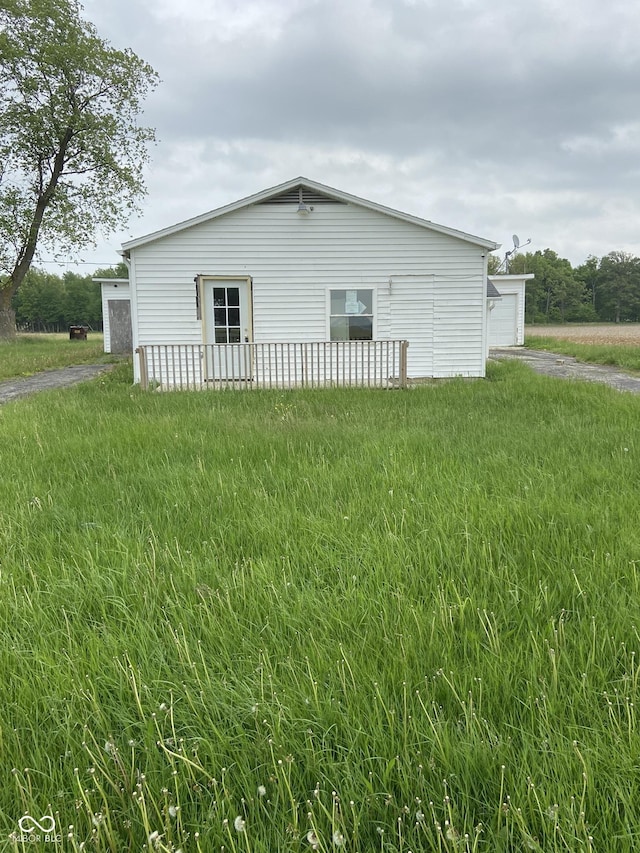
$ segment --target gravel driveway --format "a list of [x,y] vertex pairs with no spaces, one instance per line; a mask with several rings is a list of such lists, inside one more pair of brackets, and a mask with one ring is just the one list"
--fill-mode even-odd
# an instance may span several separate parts
[[[490,358],[498,360],[517,359],[527,364],[537,373],[564,379],[577,379],[606,384],[618,390],[640,394],[640,377],[623,371],[615,367],[582,363],[572,357],[519,347],[512,348],[494,348],[490,350]],[[40,391],[65,387],[89,380],[114,368],[116,364],[103,364],[101,365],[83,365],[45,371],[29,377],[0,382],[0,404]]]
[[563,379],[575,379],[606,384],[621,391],[627,391],[636,394],[640,393],[640,376],[625,372],[618,367],[590,364],[579,362],[573,357],[519,347],[512,348],[494,348],[490,350],[490,358],[498,360],[517,359],[527,364],[537,373]]
[[27,377],[0,382],[0,404],[20,398],[39,391],[54,389],[70,386],[93,378],[114,368],[116,364],[102,364],[100,365],[81,365],[46,371]]

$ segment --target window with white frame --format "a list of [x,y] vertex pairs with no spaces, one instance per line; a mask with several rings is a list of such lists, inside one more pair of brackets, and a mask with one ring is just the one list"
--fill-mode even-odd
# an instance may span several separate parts
[[373,289],[342,289],[330,291],[330,341],[373,340]]

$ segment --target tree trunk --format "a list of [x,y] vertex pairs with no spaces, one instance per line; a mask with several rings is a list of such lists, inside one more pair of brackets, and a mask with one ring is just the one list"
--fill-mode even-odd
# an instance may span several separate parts
[[11,303],[14,290],[10,287],[6,287],[0,290],[0,340],[10,340],[15,338],[16,334],[15,312],[12,307]]

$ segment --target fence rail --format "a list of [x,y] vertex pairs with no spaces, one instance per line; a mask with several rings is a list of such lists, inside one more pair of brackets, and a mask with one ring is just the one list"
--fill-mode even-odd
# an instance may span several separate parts
[[161,390],[241,389],[289,389],[299,387],[315,388],[341,386],[389,387],[405,387],[407,382],[407,340],[379,340],[375,341],[337,341],[219,344],[151,344],[139,346],[136,350],[139,359],[140,383],[143,389],[154,388]]

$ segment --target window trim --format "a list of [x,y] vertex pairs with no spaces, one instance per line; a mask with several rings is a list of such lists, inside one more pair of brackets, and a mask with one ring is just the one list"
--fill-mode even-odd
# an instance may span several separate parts
[[378,314],[377,305],[377,288],[372,285],[356,285],[355,287],[335,286],[331,285],[326,289],[326,340],[331,342],[331,321],[332,317],[352,316],[344,314],[337,314],[335,315],[331,313],[331,296],[333,292],[340,291],[345,292],[351,290],[365,290],[371,293],[372,314],[354,315],[353,316],[357,316],[371,317],[372,325],[372,335],[371,340],[377,340],[377,318]]

